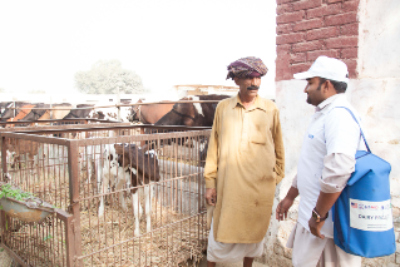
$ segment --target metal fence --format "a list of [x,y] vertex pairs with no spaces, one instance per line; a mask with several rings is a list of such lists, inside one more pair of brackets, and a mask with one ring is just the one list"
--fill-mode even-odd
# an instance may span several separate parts
[[13,127],[18,127],[18,128],[22,127],[26,128],[28,127],[45,126],[49,127],[47,126],[55,127],[53,126],[75,125],[79,124],[100,123],[122,123],[118,121],[104,120],[98,119],[80,118],[76,118],[74,119],[54,119],[44,120],[28,121],[22,120],[14,121],[0,122],[0,127],[5,128],[8,130],[15,128]]
[[[0,216],[1,234],[1,244],[22,266],[176,266],[180,263],[200,256],[206,244],[207,236],[205,207],[203,197],[205,191],[203,177],[204,153],[210,132],[205,128],[146,127],[147,126],[119,126],[94,128],[33,130],[28,133],[1,133],[3,181],[10,181],[14,185],[53,205],[55,213],[39,223],[25,223],[9,217],[2,211]],[[14,150],[11,158],[9,151]]]

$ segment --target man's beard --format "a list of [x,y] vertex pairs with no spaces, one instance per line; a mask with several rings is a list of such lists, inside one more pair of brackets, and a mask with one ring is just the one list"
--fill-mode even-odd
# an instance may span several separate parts
[[251,86],[250,86],[246,89],[249,90],[257,90],[260,88],[257,86],[253,85]]

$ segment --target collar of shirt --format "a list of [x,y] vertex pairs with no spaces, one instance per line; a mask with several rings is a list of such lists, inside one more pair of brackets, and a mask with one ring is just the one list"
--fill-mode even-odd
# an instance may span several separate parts
[[[266,111],[266,109],[261,103],[260,98],[257,94],[254,104],[248,109],[248,111],[253,110],[258,108],[259,109]],[[243,109],[244,107],[238,94],[234,99],[236,100],[232,102],[232,108],[236,108],[239,104]]]
[[325,114],[326,113],[329,111],[332,103],[339,99],[341,99],[346,96],[343,94],[345,93],[339,93],[341,94],[336,94],[328,98],[318,105],[315,109],[316,112],[321,112]]

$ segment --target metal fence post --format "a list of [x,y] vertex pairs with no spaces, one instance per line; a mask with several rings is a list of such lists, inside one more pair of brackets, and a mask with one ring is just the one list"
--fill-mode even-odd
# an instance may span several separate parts
[[[69,179],[69,185],[70,203],[69,212],[72,213],[73,217],[72,221],[71,221],[73,229],[74,241],[74,254],[75,258],[81,256],[82,252],[81,243],[80,215],[79,189],[80,182],[79,179],[79,165],[78,161],[79,157],[79,147],[77,141],[79,140],[70,140],[68,143],[68,157]],[[75,267],[83,266],[83,261],[78,262],[75,260]]]

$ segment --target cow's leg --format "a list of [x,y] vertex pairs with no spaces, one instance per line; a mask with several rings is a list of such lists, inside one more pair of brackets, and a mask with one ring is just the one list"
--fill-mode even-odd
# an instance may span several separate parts
[[117,177],[118,181],[117,179],[116,190],[121,192],[117,193],[119,194],[119,197],[120,205],[125,213],[126,211],[127,213],[128,209],[125,200],[124,193],[125,192],[121,190],[123,189],[125,184],[126,184],[126,181],[123,176],[122,178],[123,175],[119,173]]
[[146,218],[147,228],[147,232],[149,232],[152,230],[151,217],[152,198],[153,194],[153,185],[149,184],[148,184],[144,187],[145,201],[145,206]]
[[104,215],[104,195],[101,195],[103,194],[108,190],[109,178],[107,174],[102,177],[99,174],[98,179],[98,184],[99,186],[98,189],[100,195],[101,193],[99,207],[99,217],[103,217]]
[[139,201],[138,190],[136,189],[132,195],[132,202],[134,217],[135,225],[134,236],[138,236],[140,235],[139,224],[139,219],[140,215],[139,215],[141,207]]

